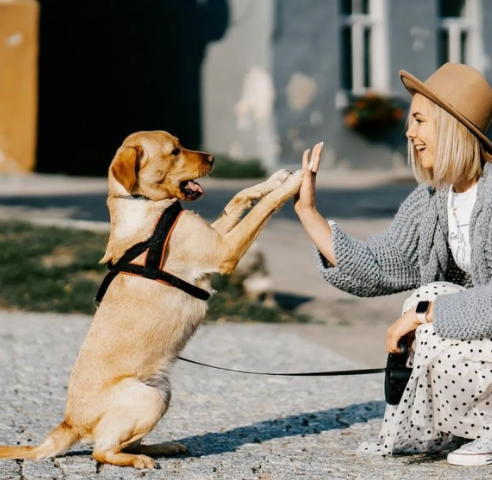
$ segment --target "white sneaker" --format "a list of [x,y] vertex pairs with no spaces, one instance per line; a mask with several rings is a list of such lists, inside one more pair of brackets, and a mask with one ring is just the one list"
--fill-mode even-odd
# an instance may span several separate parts
[[462,446],[458,449],[453,451],[448,454],[447,459],[448,463],[453,465],[468,466],[478,466],[490,464],[492,463],[492,438],[479,438]]

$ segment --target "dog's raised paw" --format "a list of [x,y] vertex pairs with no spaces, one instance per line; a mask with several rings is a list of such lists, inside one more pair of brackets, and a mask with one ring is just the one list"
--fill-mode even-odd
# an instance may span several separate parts
[[290,192],[295,193],[299,190],[303,180],[303,176],[304,172],[301,168],[288,177],[287,179],[284,183],[282,188],[284,188]]
[[283,169],[278,171],[271,175],[271,176],[268,180],[268,182],[273,182],[278,184],[279,185],[285,182],[292,174],[290,171]]

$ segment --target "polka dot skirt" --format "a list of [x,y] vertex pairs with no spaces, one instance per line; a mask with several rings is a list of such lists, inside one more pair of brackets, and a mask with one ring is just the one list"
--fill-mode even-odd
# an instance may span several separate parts
[[[481,437],[492,437],[492,340],[465,340],[445,339],[437,336],[431,323],[418,326],[407,365],[414,368],[399,405],[387,406],[378,443],[364,443],[358,449],[358,453],[389,455],[397,453],[424,452],[434,452],[448,446],[454,436],[475,439]],[[464,288],[447,282],[436,282],[424,286],[415,291],[404,303],[403,313],[416,305],[420,300],[434,300],[437,295],[458,293]]]

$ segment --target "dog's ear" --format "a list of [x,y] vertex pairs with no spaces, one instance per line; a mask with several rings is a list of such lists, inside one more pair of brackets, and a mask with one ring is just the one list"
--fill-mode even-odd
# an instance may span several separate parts
[[139,168],[139,164],[142,152],[142,148],[138,146],[121,146],[117,152],[111,164],[110,170],[116,180],[131,194],[137,180],[137,173]]

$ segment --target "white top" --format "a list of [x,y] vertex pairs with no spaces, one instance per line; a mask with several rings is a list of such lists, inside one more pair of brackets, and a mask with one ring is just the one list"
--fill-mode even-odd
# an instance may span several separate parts
[[471,249],[469,235],[469,227],[472,211],[476,201],[477,195],[477,184],[466,191],[461,193],[456,193],[451,185],[448,198],[448,223],[449,233],[448,240],[453,257],[458,267],[468,273],[470,273],[470,267]]

